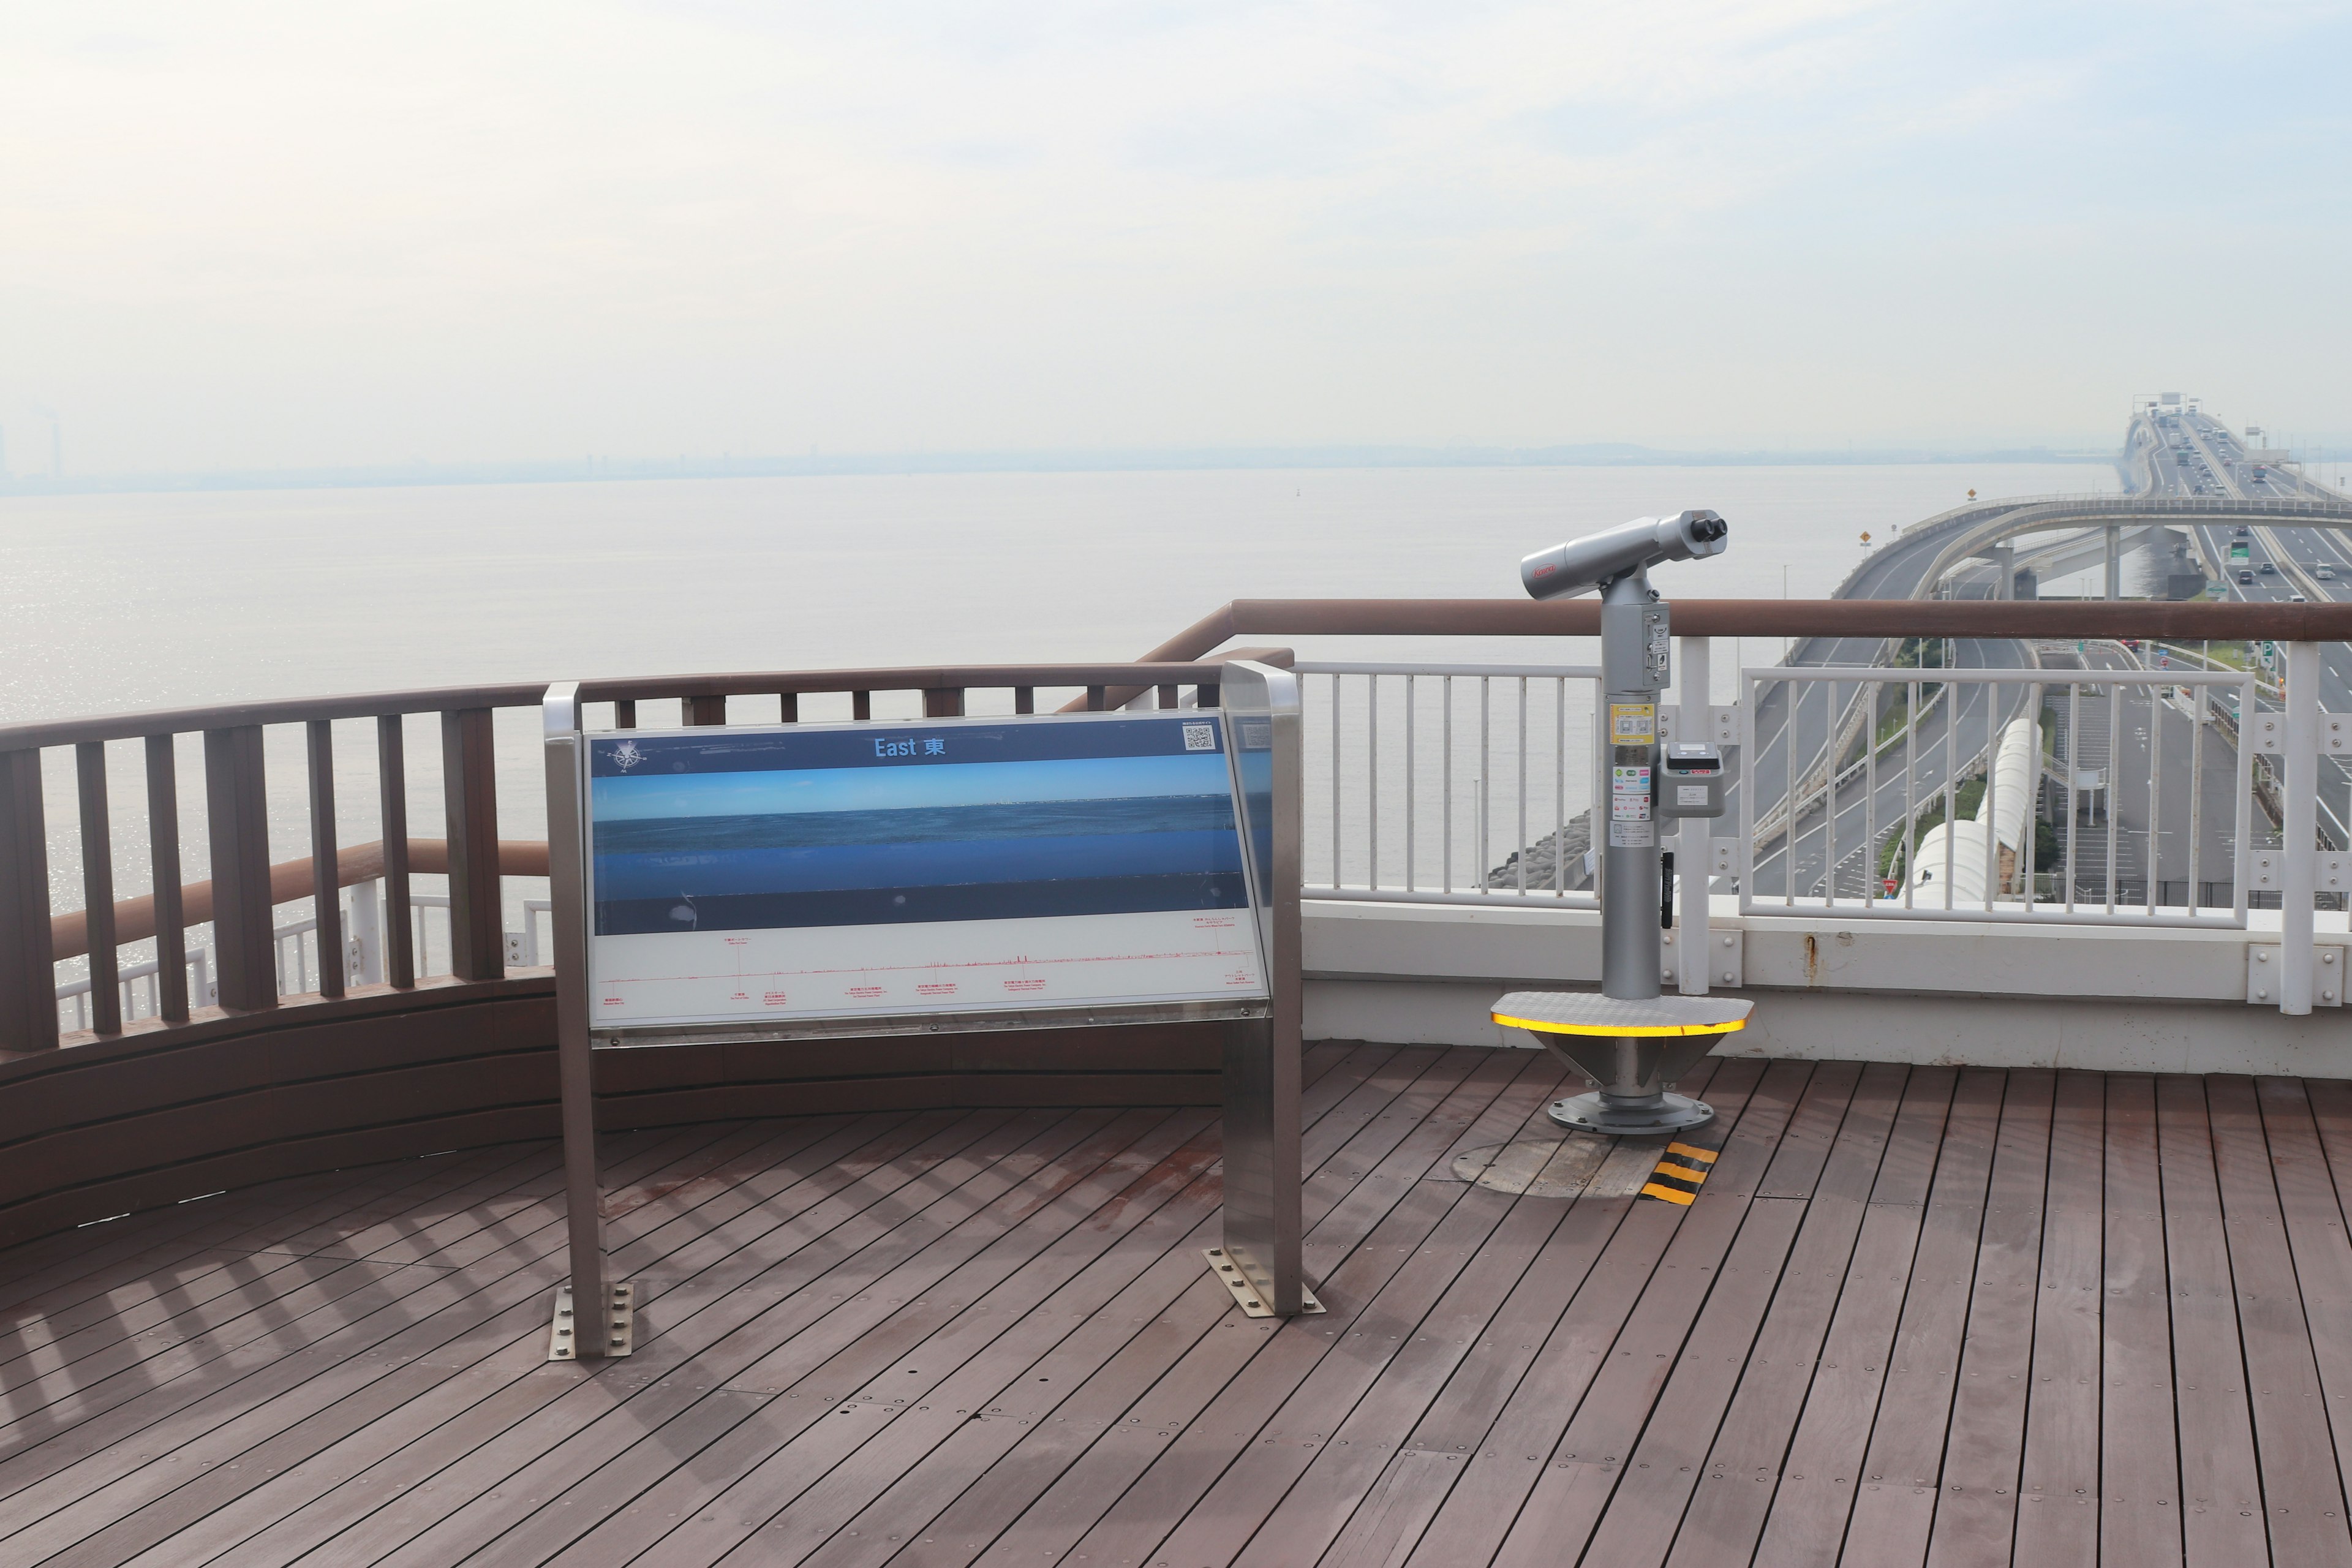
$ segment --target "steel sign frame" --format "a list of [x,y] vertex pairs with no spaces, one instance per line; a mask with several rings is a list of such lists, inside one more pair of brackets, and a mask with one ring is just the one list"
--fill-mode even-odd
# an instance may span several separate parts
[[[1197,717],[1217,722],[1245,890],[1243,914],[1256,952],[1258,983],[1249,992],[1043,1006],[1022,1004],[781,1019],[757,1016],[601,1026],[593,1019],[595,889],[589,734],[584,730],[577,681],[548,687],[542,704],[559,1059],[571,1275],[555,1303],[549,1360],[592,1360],[630,1354],[635,1343],[633,1287],[612,1278],[605,1259],[594,1129],[594,1057],[611,1048],[1181,1021],[1223,1023],[1226,1153],[1225,1247],[1210,1263],[1253,1316],[1286,1316],[1320,1310],[1301,1277],[1300,1114],[1301,961],[1299,903],[1301,741],[1298,683],[1287,670],[1237,660],[1224,666],[1222,706]],[[1129,722],[1156,713],[1114,712],[779,726],[628,731],[643,739],[889,731],[908,736],[1014,725]]]

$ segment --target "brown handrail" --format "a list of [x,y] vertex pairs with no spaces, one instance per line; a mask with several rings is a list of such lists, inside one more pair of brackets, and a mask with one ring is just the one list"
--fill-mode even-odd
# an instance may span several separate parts
[[[384,843],[376,841],[341,849],[337,857],[337,887],[341,889],[385,876]],[[152,894],[118,901],[113,906],[116,943],[128,943],[154,936],[156,928],[154,900]],[[272,864],[268,868],[272,904],[291,902],[314,893],[311,857]],[[547,876],[548,847],[544,840],[499,840],[499,873],[505,876]],[[55,962],[84,955],[89,950],[86,910],[53,916],[50,921]],[[446,839],[408,839],[409,869],[415,873],[446,874],[449,860]],[[181,892],[184,924],[193,926],[213,918],[214,884],[208,879],[183,885]]]
[[[1673,628],[1677,635],[1768,637],[1943,637],[2067,639],[2115,637],[2329,642],[2352,640],[2352,603],[2275,604],[2135,601],[1948,601],[1904,599],[1876,600],[1676,599],[1673,605]],[[1599,602],[1590,598],[1543,602],[1522,599],[1298,599],[1232,601],[1143,656],[1144,661],[1201,659],[1232,637],[1326,636],[1591,637],[1599,635]]]
[[[818,671],[737,672],[590,679],[580,683],[583,701],[631,701],[730,696],[1036,687],[1074,688],[1117,684],[1218,685],[1222,661],[1164,661],[906,667]],[[269,724],[539,705],[548,681],[436,688],[148,710],[0,726],[0,753],[52,746]]]

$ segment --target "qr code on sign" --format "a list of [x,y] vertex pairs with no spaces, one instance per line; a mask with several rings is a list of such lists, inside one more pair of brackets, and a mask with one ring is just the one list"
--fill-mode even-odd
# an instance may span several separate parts
[[1213,726],[1208,723],[1186,723],[1183,727],[1184,748],[1189,752],[1204,752],[1216,750]]

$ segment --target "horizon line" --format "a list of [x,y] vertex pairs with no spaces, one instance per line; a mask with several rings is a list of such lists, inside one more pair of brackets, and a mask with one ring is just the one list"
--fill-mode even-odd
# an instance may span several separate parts
[[0,497],[299,489],[368,489],[489,484],[641,481],[671,479],[872,477],[1002,473],[1329,470],[1422,468],[1717,467],[1922,466],[1985,463],[2116,465],[2121,449],[2039,444],[1990,447],[1655,448],[1633,443],[1603,442],[1537,447],[1364,445],[928,451],[656,458],[586,457],[562,459],[392,463],[189,470],[140,470],[83,475],[0,475]]

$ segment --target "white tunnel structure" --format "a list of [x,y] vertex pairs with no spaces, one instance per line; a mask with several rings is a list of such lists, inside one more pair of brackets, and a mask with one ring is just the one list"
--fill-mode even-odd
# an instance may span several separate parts
[[[2024,712],[2003,728],[1993,763],[1990,784],[1973,817],[1936,826],[1918,837],[1898,900],[1906,896],[1916,907],[1982,907],[1989,895],[1995,900],[2023,892],[2024,879],[2032,874],[2032,813],[2039,780],[2041,757],[2037,691]],[[1988,810],[1991,813],[1990,837],[1986,830]]]

